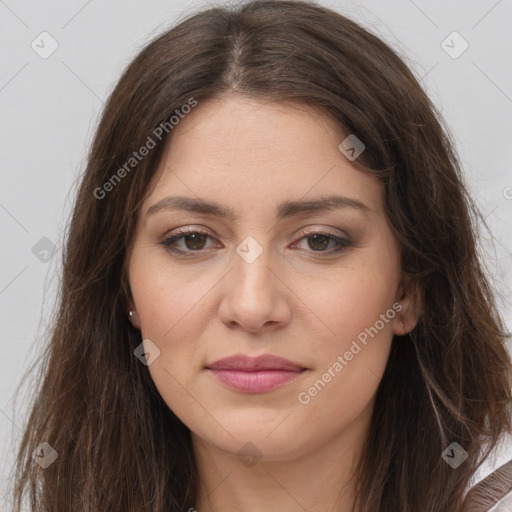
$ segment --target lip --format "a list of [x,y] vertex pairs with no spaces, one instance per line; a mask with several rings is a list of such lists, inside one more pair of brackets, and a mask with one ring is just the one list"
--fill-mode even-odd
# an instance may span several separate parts
[[266,392],[277,388],[296,378],[304,373],[308,369],[298,364],[279,356],[269,355],[264,355],[254,358],[243,354],[227,357],[219,360],[206,366],[206,368],[214,377],[227,386],[238,391],[249,393],[257,393]]

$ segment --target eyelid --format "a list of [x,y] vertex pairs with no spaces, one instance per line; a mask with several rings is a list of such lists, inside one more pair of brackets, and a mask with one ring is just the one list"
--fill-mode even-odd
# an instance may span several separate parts
[[[300,235],[301,237],[306,236],[312,234],[321,234],[349,240],[350,236],[345,232],[337,228],[327,228],[314,225],[304,228],[292,236],[295,237]],[[334,234],[328,230],[336,230],[339,234]]]
[[[187,226],[182,228],[178,228],[169,232],[162,237],[160,243],[162,244],[172,239],[179,239],[189,234],[193,234],[197,233],[205,235],[213,240],[217,241],[216,235],[215,235],[208,229],[203,227],[191,226]],[[202,251],[186,251],[191,253],[196,252],[198,253]]]
[[214,236],[211,231],[207,228],[201,226],[197,226],[191,225],[193,226],[186,226],[181,228],[177,228],[175,234],[173,229],[171,232],[164,236],[164,237],[177,235],[189,233],[195,233],[197,232],[210,235],[210,236],[214,237]]
[[[350,240],[350,236],[345,232],[337,228],[327,228],[316,226],[309,226],[300,230],[292,235],[293,238],[300,236],[301,238],[309,235],[320,234]],[[173,237],[190,233],[200,233],[216,238],[212,231],[207,228],[200,226],[195,226],[186,226],[182,228],[177,228],[176,232],[172,231],[161,238],[165,240]],[[339,234],[334,234],[329,231],[329,229],[336,229]]]
[[[327,228],[315,226],[309,226],[292,235],[294,241],[291,246],[292,248],[309,236],[320,235],[329,237],[337,243],[339,247],[335,250],[319,251],[306,251],[306,252],[315,254],[319,257],[326,257],[335,255],[354,245],[351,237],[345,232],[336,228]],[[172,248],[171,241],[180,239],[190,233],[191,234],[197,233],[202,234],[218,242],[217,238],[209,229],[202,226],[187,226],[182,228],[177,228],[164,236],[159,243],[167,250],[179,256],[191,256],[195,253],[199,255],[208,251],[208,249],[190,250],[184,250]],[[329,231],[329,229],[335,229],[342,234],[337,235]]]

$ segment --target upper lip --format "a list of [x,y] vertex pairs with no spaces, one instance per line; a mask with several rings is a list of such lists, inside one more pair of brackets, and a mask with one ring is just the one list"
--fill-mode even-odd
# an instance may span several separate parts
[[284,358],[273,355],[264,355],[256,357],[252,357],[241,354],[220,359],[206,366],[207,369],[220,370],[236,370],[247,371],[270,370],[276,370],[299,371],[306,369],[302,366]]

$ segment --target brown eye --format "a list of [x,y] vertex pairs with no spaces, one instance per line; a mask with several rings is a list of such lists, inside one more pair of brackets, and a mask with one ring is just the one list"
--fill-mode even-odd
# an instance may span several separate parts
[[320,250],[320,251],[324,250],[328,247],[329,243],[332,238],[328,235],[320,234],[316,234],[307,237],[309,247],[314,250]]
[[202,249],[205,243],[206,235],[202,233],[191,233],[193,234],[184,235],[183,237],[185,244],[188,249],[195,250]]
[[304,249],[310,252],[316,252],[328,255],[340,252],[352,245],[352,242],[348,239],[342,238],[329,233],[319,232],[311,232],[309,233],[305,233],[303,237],[295,245],[299,245],[303,240],[307,240],[307,247]]
[[207,249],[206,245],[208,240],[213,238],[208,233],[196,230],[184,231],[177,234],[167,237],[159,243],[166,249],[171,252],[182,254],[201,251]]

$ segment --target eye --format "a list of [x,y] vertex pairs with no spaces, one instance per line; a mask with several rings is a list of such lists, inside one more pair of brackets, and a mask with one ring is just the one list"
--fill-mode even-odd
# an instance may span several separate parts
[[[179,231],[171,236],[165,237],[160,243],[167,251],[180,255],[187,255],[195,252],[199,253],[204,250],[208,249],[207,243],[209,239],[214,240],[210,233],[196,228],[188,228]],[[309,231],[290,247],[295,247],[303,241],[307,241],[307,247],[305,250],[309,252],[319,253],[319,255],[329,255],[340,252],[353,245],[349,239],[336,236],[331,233],[320,231]]]
[[[212,238],[208,232],[194,228],[190,229],[184,229],[173,235],[165,238],[159,243],[168,251],[181,254],[189,252],[198,252],[205,249],[205,244],[208,238]],[[176,248],[177,242],[183,242],[180,248]]]
[[[340,252],[352,245],[352,242],[346,238],[339,237],[327,232],[319,231],[311,231],[304,234],[299,240],[307,241],[308,248],[313,252],[330,255],[331,254]],[[330,245],[332,249],[332,243],[336,249],[327,251]],[[296,243],[293,245],[297,245],[297,241]]]

